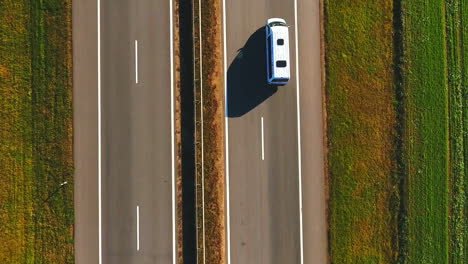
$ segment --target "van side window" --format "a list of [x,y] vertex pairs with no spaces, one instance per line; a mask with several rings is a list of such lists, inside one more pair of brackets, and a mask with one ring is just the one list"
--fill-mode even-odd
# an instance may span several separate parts
[[284,39],[278,39],[277,41],[277,45],[284,45]]
[[287,65],[285,60],[279,60],[277,61],[276,62],[276,67],[286,67],[286,65]]

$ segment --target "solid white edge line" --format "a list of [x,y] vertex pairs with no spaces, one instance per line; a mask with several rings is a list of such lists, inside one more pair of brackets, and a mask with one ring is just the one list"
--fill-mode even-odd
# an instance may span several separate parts
[[262,147],[261,145],[262,149],[261,150],[262,160],[264,160],[264,119],[265,118],[261,117],[261,141]]
[[226,247],[227,255],[227,264],[231,263],[230,235],[230,203],[229,180],[229,135],[228,112],[227,87],[227,56],[226,33],[226,0],[223,0],[223,42],[224,78],[225,105],[225,164],[226,173],[225,171],[226,191],[226,237],[227,235],[226,241],[227,245]]
[[136,223],[137,233],[136,231],[137,235],[137,236],[136,240],[137,239],[136,243],[137,247],[137,251],[141,250],[140,249],[140,235],[139,220],[140,222],[139,213],[139,207],[137,204],[136,209],[136,218],[137,218]]
[[296,91],[296,99],[297,113],[298,135],[298,143],[297,147],[298,149],[298,165],[299,199],[300,228],[300,263],[302,264],[304,263],[303,250],[303,214],[302,209],[303,211],[302,202],[302,162],[301,157],[302,159],[301,150],[301,130],[300,99],[300,91],[299,68],[299,58],[298,37],[298,33],[299,27],[298,29],[297,14],[297,0],[294,0],[294,7],[295,29],[295,47],[296,55],[295,53],[296,61],[296,84],[297,82]]
[[101,136],[101,42],[100,13],[100,0],[97,0],[97,36],[98,54],[97,58],[98,68],[98,209],[99,207],[98,214],[98,226],[99,232],[98,236],[99,254],[99,264],[102,264],[102,197],[101,199],[102,194],[101,177],[102,177],[101,152],[101,145],[102,141]]
[[202,174],[202,180],[201,184],[202,192],[202,232],[203,254],[203,263],[206,263],[206,251],[205,246],[206,248],[205,221],[205,200],[204,177],[205,179],[204,170],[204,142],[203,138],[204,132],[204,126],[203,122],[204,118],[203,111],[203,69],[202,46],[202,40],[201,17],[201,0],[199,0],[199,39],[200,69],[200,101],[201,107],[200,111],[201,115],[201,152]]
[[138,84],[138,40],[135,40],[135,83]]
[[174,88],[173,57],[174,54],[173,49],[173,0],[169,0],[170,22],[170,70],[171,92],[171,148],[172,182],[172,233],[173,239],[172,237],[173,243],[173,264],[176,264],[177,258],[176,232],[176,201],[175,203],[176,198],[176,194],[175,185],[176,185],[175,178],[175,154],[174,131]]

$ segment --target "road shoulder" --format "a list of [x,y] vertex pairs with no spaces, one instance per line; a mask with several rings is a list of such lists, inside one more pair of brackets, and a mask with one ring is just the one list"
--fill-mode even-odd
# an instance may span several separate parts
[[328,263],[327,221],[326,214],[326,188],[324,161],[324,137],[322,99],[322,78],[321,39],[321,10],[320,0],[309,1],[303,0],[298,0],[298,32],[302,32],[298,36],[298,42],[300,78],[300,94],[302,150],[303,216],[304,227],[303,231],[304,245],[304,263]]
[[72,11],[73,15],[72,25],[73,31],[73,114],[74,140],[75,186],[75,195],[74,199],[75,209],[75,263],[80,264],[94,264],[99,262],[99,258],[98,185],[98,96],[97,37],[97,6],[95,0],[73,1]]

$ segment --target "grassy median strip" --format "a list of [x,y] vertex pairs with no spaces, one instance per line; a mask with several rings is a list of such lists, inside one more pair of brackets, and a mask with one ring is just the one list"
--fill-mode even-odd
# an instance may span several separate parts
[[[224,163],[225,159],[224,144],[224,81],[222,29],[222,2],[218,0],[201,1],[201,18],[200,16],[202,42],[201,43],[202,52],[201,56],[202,66],[202,79],[201,88],[203,92],[203,104],[200,110],[203,111],[203,121],[204,163],[204,184],[205,202],[204,206],[205,214],[205,263],[226,263],[225,234],[225,169]],[[202,161],[197,159],[197,163]]]
[[[0,240],[0,263],[73,263],[73,223],[74,219],[73,200],[72,114],[71,29],[71,1],[50,0],[46,1],[5,0],[0,2]],[[67,185],[60,185],[67,180]]]
[[330,181],[330,196],[329,213],[331,261],[335,263],[391,263],[396,259],[395,252],[396,219],[393,213],[398,194],[394,177],[395,165],[393,160],[396,119],[395,106],[395,95],[392,66],[393,60],[393,1],[357,1],[352,4],[348,2],[325,0],[326,74],[326,100],[328,119],[328,166]]

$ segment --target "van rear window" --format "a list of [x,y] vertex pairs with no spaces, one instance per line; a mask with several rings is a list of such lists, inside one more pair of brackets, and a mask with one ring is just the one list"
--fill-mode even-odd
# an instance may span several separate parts
[[277,45],[284,45],[284,39],[278,39],[277,41]]
[[280,60],[276,61],[276,67],[286,67],[287,64],[285,60]]

